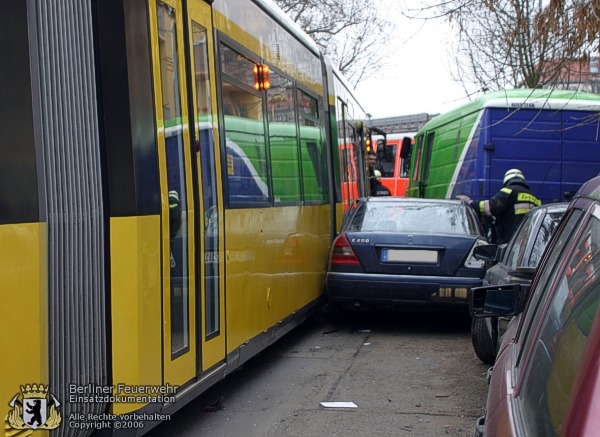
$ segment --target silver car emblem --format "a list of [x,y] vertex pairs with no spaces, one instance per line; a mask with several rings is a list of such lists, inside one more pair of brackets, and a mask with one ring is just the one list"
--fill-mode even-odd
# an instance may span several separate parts
[[414,244],[414,236],[412,235],[408,235],[407,238],[407,243],[410,244]]

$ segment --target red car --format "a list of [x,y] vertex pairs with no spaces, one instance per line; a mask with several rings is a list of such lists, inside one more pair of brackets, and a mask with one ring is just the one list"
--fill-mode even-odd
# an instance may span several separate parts
[[551,240],[538,267],[529,290],[527,285],[515,284],[474,288],[470,297],[471,309],[475,317],[515,315],[503,338],[491,376],[485,416],[479,419],[476,428],[478,436],[522,436],[531,437],[562,436],[575,437],[600,435],[600,318],[597,313],[600,296],[600,176],[584,184],[568,208],[559,228]]

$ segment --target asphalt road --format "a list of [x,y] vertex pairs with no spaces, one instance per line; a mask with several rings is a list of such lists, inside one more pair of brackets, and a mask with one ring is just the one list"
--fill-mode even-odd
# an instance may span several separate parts
[[[230,375],[149,433],[150,437],[187,436],[220,437],[338,436],[342,437],[365,436],[412,436],[427,437],[450,436],[473,436],[476,418],[484,414],[487,387],[485,376],[488,367],[477,359],[472,349],[469,330],[470,322],[468,315],[429,313],[369,313],[348,317],[329,317],[321,313],[287,335],[270,348],[251,360],[240,370]],[[324,408],[322,402],[353,403],[353,407]]]

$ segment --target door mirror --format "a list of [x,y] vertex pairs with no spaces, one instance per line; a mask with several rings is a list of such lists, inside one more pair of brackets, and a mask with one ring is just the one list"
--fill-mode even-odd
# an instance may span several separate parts
[[513,316],[519,314],[522,309],[522,302],[521,295],[528,293],[529,287],[521,284],[507,284],[509,285],[477,287],[472,289],[469,298],[469,309],[472,316],[476,318],[487,317],[494,317]]
[[499,250],[499,246],[495,244],[491,244],[489,245],[484,245],[475,247],[473,253],[475,259],[483,261],[495,263],[500,260],[500,256],[502,252]]

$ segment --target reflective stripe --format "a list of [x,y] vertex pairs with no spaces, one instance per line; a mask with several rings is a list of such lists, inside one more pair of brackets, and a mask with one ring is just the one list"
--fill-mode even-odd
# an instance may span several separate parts
[[530,203],[518,203],[514,205],[515,213],[515,215],[520,215],[528,213],[531,209],[535,208],[533,207],[535,206]]
[[538,198],[531,194],[527,193],[518,193],[517,197],[517,201],[520,202],[527,202],[532,204],[536,206],[540,206],[541,202]]
[[510,195],[512,193],[512,189],[505,187],[500,190],[502,192]]
[[480,201],[479,206],[480,211],[484,212],[486,215],[491,216],[492,216],[490,209],[489,199],[485,201]]

